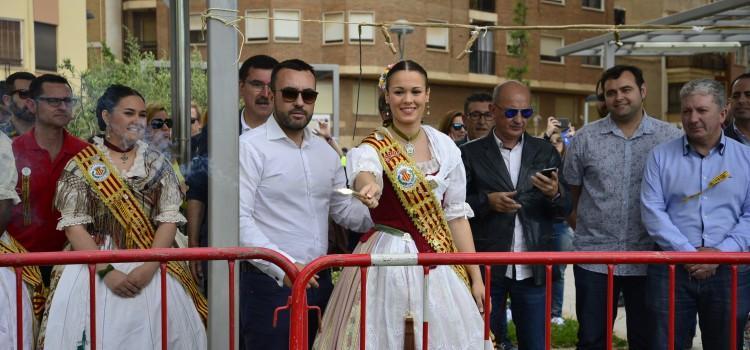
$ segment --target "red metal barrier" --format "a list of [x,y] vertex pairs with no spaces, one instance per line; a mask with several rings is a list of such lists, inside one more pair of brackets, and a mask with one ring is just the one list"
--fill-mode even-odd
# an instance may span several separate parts
[[[167,318],[166,285],[167,261],[220,260],[228,261],[229,275],[234,276],[235,260],[243,260],[258,259],[268,261],[278,266],[294,281],[298,273],[296,266],[284,256],[272,250],[261,248],[185,248],[179,249],[173,248],[120,250],[108,251],[80,251],[25,253],[21,254],[0,254],[0,267],[14,267],[16,275],[16,288],[17,346],[19,350],[23,350],[23,315],[22,290],[23,282],[21,278],[22,267],[36,265],[55,265],[88,264],[90,293],[90,343],[92,349],[96,349],[96,327],[95,266],[99,263],[130,262],[139,262],[156,261],[160,262],[162,341],[162,349],[167,349]],[[234,340],[235,334],[234,328],[235,284],[234,278],[229,278],[229,338]],[[234,349],[234,342],[230,340],[230,350]]]
[[[524,253],[496,252],[492,253],[432,253],[416,254],[416,264],[411,254],[385,256],[374,254],[328,255],[315,260],[306,266],[299,274],[293,284],[289,349],[294,350],[308,350],[306,288],[309,279],[322,270],[333,267],[357,266],[361,268],[361,294],[360,349],[364,349],[366,315],[365,311],[367,266],[408,266],[419,265],[423,266],[463,264],[468,265],[504,265],[508,264],[545,265],[547,273],[546,284],[547,284],[545,342],[547,350],[551,345],[551,335],[550,324],[552,265],[561,264],[608,264],[607,314],[608,320],[612,320],[613,290],[613,278],[614,266],[620,264],[656,264],[669,265],[669,327],[668,331],[669,349],[673,349],[675,312],[674,303],[675,265],[690,263],[715,264],[730,264],[732,273],[731,281],[732,291],[731,298],[732,312],[730,324],[730,349],[736,349],[737,264],[750,264],[750,253],[682,252],[582,252],[530,252]],[[611,349],[612,327],[606,327],[607,348]],[[486,340],[489,333],[489,316],[487,312],[484,316]],[[489,307],[489,292],[485,294],[485,309]],[[426,335],[427,327],[426,322],[423,326]],[[429,348],[425,339],[424,349]]]

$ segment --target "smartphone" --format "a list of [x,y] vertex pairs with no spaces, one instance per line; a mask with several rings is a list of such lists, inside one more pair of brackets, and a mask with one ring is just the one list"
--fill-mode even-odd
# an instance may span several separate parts
[[547,168],[540,171],[538,172],[541,174],[549,178],[551,178],[553,172],[556,172],[558,169],[555,167],[551,167],[553,168]]
[[560,128],[561,130],[565,130],[569,128],[570,126],[570,122],[569,118],[557,118],[557,119],[560,123]]

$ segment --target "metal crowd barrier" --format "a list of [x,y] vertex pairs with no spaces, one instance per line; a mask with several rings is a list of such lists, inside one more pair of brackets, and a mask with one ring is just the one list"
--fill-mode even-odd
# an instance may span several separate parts
[[[25,253],[21,254],[0,254],[0,268],[11,267],[15,270],[16,286],[17,349],[23,350],[23,293],[22,268],[26,266],[41,265],[54,265],[87,264],[89,272],[90,304],[90,341],[91,349],[96,349],[96,325],[95,266],[99,263],[160,261],[161,299],[162,349],[167,349],[167,317],[167,300],[166,287],[167,261],[222,260],[228,261],[229,276],[234,276],[236,260],[260,259],[268,261],[278,266],[294,281],[298,271],[295,265],[284,256],[272,250],[261,248],[186,248],[178,249],[174,248],[121,250],[105,251],[80,251]],[[230,277],[228,282],[229,292],[229,339],[235,339],[235,279]],[[230,350],[234,350],[234,342],[230,340]]]
[[[308,281],[316,274],[322,270],[333,267],[361,267],[360,332],[360,349],[365,349],[367,268],[371,266],[424,266],[424,292],[426,297],[430,267],[436,265],[484,265],[485,276],[489,275],[491,265],[506,264],[546,265],[546,301],[545,348],[551,349],[551,326],[550,321],[552,290],[552,265],[565,264],[604,264],[608,266],[607,309],[607,320],[612,320],[614,271],[615,264],[654,264],[669,265],[669,304],[668,350],[674,350],[675,284],[675,265],[691,263],[716,264],[729,264],[731,268],[731,294],[730,349],[736,349],[737,332],[736,327],[738,271],[738,264],[750,264],[750,253],[682,252],[529,252],[522,253],[496,252],[494,253],[440,253],[404,254],[371,254],[329,255],[315,260],[299,272],[292,289],[292,306],[290,322],[290,338],[289,349],[294,350],[305,350],[309,349],[307,330],[308,307],[305,292]],[[424,302],[423,342],[423,349],[428,349],[429,311]],[[485,278],[485,309],[490,305],[490,278]],[[484,339],[489,339],[489,320],[490,312],[485,312],[484,317]],[[606,328],[607,350],[612,348],[612,324]]]

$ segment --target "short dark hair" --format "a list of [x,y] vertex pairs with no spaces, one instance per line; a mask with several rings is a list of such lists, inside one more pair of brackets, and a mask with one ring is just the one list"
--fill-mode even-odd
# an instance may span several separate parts
[[272,70],[278,64],[277,60],[270,56],[260,54],[262,55],[255,55],[250,57],[244,61],[239,70],[239,80],[244,81],[247,77],[251,68]]
[[40,76],[33,79],[29,87],[29,94],[30,98],[35,99],[41,96],[42,92],[43,84],[48,83],[65,84],[72,90],[72,88],[67,79],[59,75],[51,74],[45,74]]
[[103,94],[97,101],[96,109],[95,113],[100,130],[104,131],[106,128],[106,124],[103,119],[102,112],[105,110],[111,113],[114,108],[119,102],[123,98],[130,96],[138,96],[145,102],[144,97],[136,90],[130,87],[118,84],[113,84],[108,87]]
[[467,97],[464,103],[464,113],[468,115],[469,111],[468,109],[469,105],[470,104],[474,102],[491,102],[493,101],[492,97],[489,93],[485,92],[476,92]]
[[610,68],[604,72],[597,83],[597,91],[601,91],[602,95],[607,94],[604,90],[605,81],[618,79],[625,71],[630,72],[635,77],[635,81],[639,89],[643,87],[644,82],[643,74],[641,69],[635,66],[629,65],[617,65]]
[[5,81],[8,91],[12,91],[15,90],[15,84],[14,86],[16,80],[27,80],[32,81],[36,78],[35,75],[29,72],[21,71],[12,74],[7,77]]
[[282,69],[289,69],[297,71],[310,71],[315,77],[315,72],[313,67],[307,63],[299,59],[290,59],[282,62],[278,64],[274,67],[271,76],[270,89],[275,92],[275,84],[278,72]]
[[729,90],[731,94],[731,92],[733,89],[733,88],[737,81],[744,79],[750,79],[750,72],[746,73],[744,73],[738,76],[734,79],[732,81],[730,85],[729,86],[730,90]]

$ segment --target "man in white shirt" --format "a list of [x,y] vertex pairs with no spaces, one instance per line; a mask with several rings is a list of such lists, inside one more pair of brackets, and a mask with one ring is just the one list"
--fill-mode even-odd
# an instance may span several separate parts
[[[273,249],[287,257],[301,269],[308,263],[326,253],[328,246],[328,216],[332,217],[335,222],[362,233],[372,226],[367,207],[352,197],[339,194],[334,190],[346,187],[344,173],[338,155],[322,138],[314,136],[306,127],[311,119],[316,96],[314,68],[301,60],[293,59],[278,64],[271,75],[271,99],[275,114],[264,124],[240,137],[240,245]],[[247,348],[268,350],[288,348],[289,314],[281,313],[277,327],[272,328],[273,309],[285,304],[290,293],[291,283],[279,267],[263,261],[253,261],[251,275],[241,281],[242,294],[241,312],[248,320],[241,332],[241,343]],[[308,304],[325,308],[332,289],[329,271],[324,271],[308,283]],[[310,345],[317,331],[317,318],[310,317]],[[370,206],[376,205],[375,193],[362,193],[365,197],[374,199],[363,201]]]
[[239,71],[239,90],[245,106],[240,111],[240,135],[265,123],[273,111],[273,106],[270,99],[271,91],[269,85],[273,68],[278,64],[278,61],[272,57],[265,55],[255,55],[244,61]]
[[[562,220],[570,212],[570,200],[567,190],[558,180],[557,173],[561,163],[560,156],[551,144],[543,140],[529,136],[525,131],[528,119],[534,115],[529,89],[519,81],[508,81],[496,87],[488,110],[494,117],[495,126],[487,136],[465,144],[461,147],[462,155],[467,175],[467,201],[476,215],[470,221],[477,251],[505,251],[518,252],[554,250],[552,242],[553,222]],[[511,306],[517,330],[519,349],[544,349],[544,338],[539,336],[545,321],[545,266],[509,265],[492,267],[492,300],[491,327],[496,336],[502,340],[505,336],[502,326],[505,312],[505,297],[508,293],[512,301]],[[508,347],[507,343],[501,345],[503,349]]]

